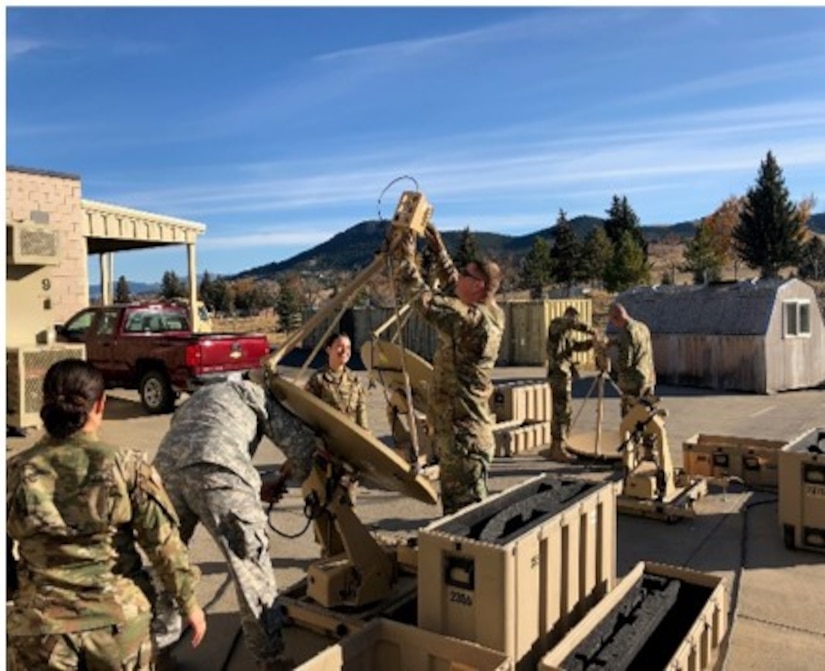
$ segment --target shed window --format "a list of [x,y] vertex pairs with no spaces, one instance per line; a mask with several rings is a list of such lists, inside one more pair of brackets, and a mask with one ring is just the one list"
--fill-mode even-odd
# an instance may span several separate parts
[[784,334],[786,337],[807,336],[811,335],[810,316],[810,301],[784,301]]

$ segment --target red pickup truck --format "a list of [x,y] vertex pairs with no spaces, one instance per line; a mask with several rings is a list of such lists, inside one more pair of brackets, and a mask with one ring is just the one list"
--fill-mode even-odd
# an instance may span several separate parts
[[138,389],[143,406],[151,414],[171,412],[180,393],[193,391],[204,384],[225,379],[239,379],[244,371],[257,367],[270,350],[265,334],[198,334],[191,331],[188,314],[185,308],[179,305],[160,303],[134,304],[91,307],[80,311],[56,329],[59,342],[86,343],[86,359],[102,371],[108,387]]

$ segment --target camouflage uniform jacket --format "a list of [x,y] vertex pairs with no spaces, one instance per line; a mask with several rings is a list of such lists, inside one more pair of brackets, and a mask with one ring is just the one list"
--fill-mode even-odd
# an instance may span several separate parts
[[556,375],[569,376],[572,372],[574,366],[572,356],[574,352],[588,351],[593,346],[591,340],[578,341],[572,337],[573,332],[588,333],[593,332],[587,325],[577,320],[562,316],[553,319],[549,325],[546,351],[548,359],[548,376]]
[[178,408],[173,416],[170,429],[161,441],[155,461],[164,473],[168,468],[182,468],[199,464],[210,464],[233,472],[255,489],[260,487],[260,475],[251,460],[265,434],[294,462],[296,477],[302,479],[308,475],[311,465],[311,460],[319,440],[313,431],[285,408],[259,385],[250,381],[229,381],[208,385],[198,390]]
[[637,394],[650,387],[654,386],[656,381],[653,359],[651,336],[648,327],[640,321],[629,319],[624,328],[620,330],[617,338],[618,350],[617,370],[619,388],[626,393]]
[[368,430],[365,389],[356,376],[349,368],[344,367],[342,371],[335,371],[327,366],[322,370],[314,373],[307,383],[306,390],[349,417],[364,429]]
[[178,519],[155,470],[138,451],[117,448],[101,442],[94,434],[80,432],[62,441],[47,436],[31,448],[9,460],[7,467],[7,532],[19,545],[19,591],[8,614],[7,630],[10,635],[39,635],[68,633],[125,623],[151,610],[151,587],[135,542],[146,552],[167,591],[174,597],[181,612],[189,613],[194,605],[198,569],[190,564],[187,550],[178,533]]
[[[505,324],[504,312],[495,302],[467,305],[457,298],[435,290],[425,283],[418,269],[410,259],[404,259],[396,264],[395,278],[408,297],[418,295],[414,307],[425,319],[437,328],[439,336],[433,360],[434,373],[431,399],[436,406],[436,422],[439,414],[449,412],[453,421],[467,419],[493,425],[493,418],[488,402],[493,392],[492,371],[498,356]],[[439,257],[442,278],[453,284],[458,274],[446,253]]]

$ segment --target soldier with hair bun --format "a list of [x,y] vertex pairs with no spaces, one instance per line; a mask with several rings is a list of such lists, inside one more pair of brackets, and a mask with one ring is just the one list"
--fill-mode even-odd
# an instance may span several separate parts
[[153,601],[151,581],[143,567],[137,544],[144,550],[159,578],[192,629],[192,646],[198,646],[206,631],[206,619],[194,593],[198,574],[178,533],[178,519],[155,469],[137,452],[102,442],[96,434],[102,423],[105,403],[103,375],[89,363],[81,360],[64,360],[53,365],[44,377],[41,415],[47,435],[27,450],[7,462],[7,533],[17,544],[19,560],[7,570],[16,572],[18,583],[13,605],[8,609],[7,629],[10,670],[23,671],[82,669],[110,669],[144,671],[154,667],[150,629]]

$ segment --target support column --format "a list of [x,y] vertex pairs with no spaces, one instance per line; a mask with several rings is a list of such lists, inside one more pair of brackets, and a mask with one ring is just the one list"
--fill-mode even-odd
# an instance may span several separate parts
[[107,254],[102,252],[99,257],[100,280],[101,298],[101,305],[108,305],[110,301],[110,289],[109,268]]
[[105,304],[110,305],[115,302],[116,292],[115,269],[114,262],[115,252],[111,252],[107,254],[109,262],[109,301]]
[[193,330],[199,330],[199,319],[197,301],[197,279],[196,268],[195,243],[187,243],[188,270],[189,284],[189,298],[190,322]]

